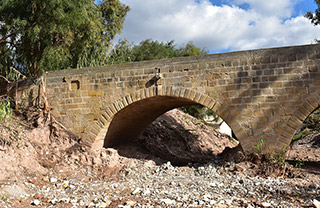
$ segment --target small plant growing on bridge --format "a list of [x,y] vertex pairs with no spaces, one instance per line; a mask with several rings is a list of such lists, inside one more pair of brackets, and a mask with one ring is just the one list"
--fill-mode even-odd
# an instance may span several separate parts
[[261,154],[262,153],[262,149],[264,141],[262,137],[261,137],[258,142],[256,146],[256,153]]

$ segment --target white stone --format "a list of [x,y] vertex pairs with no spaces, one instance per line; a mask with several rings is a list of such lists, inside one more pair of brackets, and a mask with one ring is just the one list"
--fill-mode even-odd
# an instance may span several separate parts
[[211,200],[210,203],[210,205],[214,205],[218,202],[215,200]]
[[88,206],[89,207],[94,207],[96,205],[92,202],[90,202]]
[[103,203],[98,203],[100,204],[96,205],[96,207],[101,208],[106,208],[108,206],[105,202],[101,202]]
[[267,208],[273,206],[271,204],[267,202],[264,202],[260,205],[264,208]]
[[70,203],[71,202],[73,204],[77,203],[79,201],[76,199],[71,199]]
[[50,178],[50,182],[53,183],[55,183],[59,180],[55,178],[54,178]]
[[175,202],[175,200],[167,199],[161,199],[161,202],[163,202],[168,205],[173,205]]
[[55,202],[59,201],[55,198],[54,197],[51,201],[50,199],[50,203],[54,205],[55,204],[57,203]]
[[68,198],[61,198],[59,201],[66,203],[69,203],[70,201],[70,199]]
[[141,189],[140,191],[140,188],[136,188],[136,189],[132,191],[132,195],[136,195],[136,194],[140,193]]
[[213,197],[209,194],[205,194],[203,197],[204,202],[205,201],[208,201]]
[[40,200],[36,199],[30,203],[32,204],[30,205],[35,205],[36,206],[40,205],[41,201],[40,203]]
[[128,206],[133,206],[137,203],[134,201],[127,201],[125,205]]
[[151,192],[149,188],[146,188],[146,190],[144,190],[143,194],[146,195],[152,194],[151,193]]
[[316,208],[320,208],[320,202],[318,200],[314,199],[313,202],[313,206]]

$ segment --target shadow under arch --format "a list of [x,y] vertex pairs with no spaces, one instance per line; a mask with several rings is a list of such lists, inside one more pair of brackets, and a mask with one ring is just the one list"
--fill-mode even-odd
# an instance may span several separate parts
[[226,122],[230,127],[242,146],[242,142],[247,140],[247,136],[242,128],[236,120],[224,106],[207,95],[193,90],[181,87],[166,87],[158,86],[140,90],[132,94],[125,96],[111,104],[107,107],[105,112],[101,115],[96,124],[92,129],[91,133],[95,138],[95,144],[94,149],[113,146],[129,139],[137,136],[142,133],[145,128],[161,115],[170,110],[176,108],[189,105],[202,105],[212,110]]
[[280,150],[280,152],[283,147],[287,148],[290,144],[292,139],[296,132],[307,117],[320,107],[320,90],[317,92],[315,92],[310,95],[298,108],[290,117],[287,122],[283,129],[282,133],[280,137],[280,141],[283,146],[279,146]]

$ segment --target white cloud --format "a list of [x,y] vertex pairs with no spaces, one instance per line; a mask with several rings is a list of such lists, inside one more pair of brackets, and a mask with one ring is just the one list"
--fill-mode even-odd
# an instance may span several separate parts
[[292,15],[294,7],[294,3],[298,0],[267,0],[269,1],[261,0],[232,0],[229,2],[238,5],[246,4],[249,5],[250,9],[254,10],[256,12],[260,13],[261,15],[272,16],[285,17],[289,17]]
[[[314,27],[308,20],[301,16],[295,17],[291,17],[294,6],[293,1],[285,0],[228,0],[229,5],[216,6],[207,0],[193,1],[195,0],[133,0],[123,0],[122,2],[130,6],[131,10],[126,19],[124,27],[123,33],[120,37],[125,38],[136,43],[149,38],[161,41],[167,41],[174,40],[178,45],[185,44],[190,41],[193,41],[195,45],[213,51],[226,50],[238,50],[291,45],[308,44],[320,36],[320,27]],[[244,9],[241,5],[245,3],[249,5],[249,9]]]

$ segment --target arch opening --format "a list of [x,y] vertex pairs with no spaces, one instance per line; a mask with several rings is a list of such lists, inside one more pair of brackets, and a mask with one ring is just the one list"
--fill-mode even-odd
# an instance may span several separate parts
[[[320,173],[320,167],[319,169],[320,159],[320,107],[318,107],[308,115],[306,119],[304,120],[296,131],[290,142],[289,150],[287,154],[287,160],[293,164],[300,167],[305,168],[314,172]],[[313,168],[317,166],[319,168]]]
[[[310,94],[292,115],[288,122],[287,121],[286,129],[291,137],[287,137],[284,143],[288,143],[288,149],[286,157],[287,161],[291,163],[297,167],[305,168],[307,171],[311,171],[318,174],[320,173],[320,108],[320,91]],[[285,138],[286,134],[282,134],[282,138]]]
[[183,98],[178,97],[162,96],[153,96],[155,97],[146,98],[142,100],[137,101],[127,106],[123,109],[116,113],[109,126],[104,142],[104,147],[108,147],[116,145],[120,143],[125,142],[137,136],[142,133],[145,128],[149,125],[157,118],[161,115],[170,110],[176,108],[184,106],[192,105],[196,105],[197,103],[193,101]]
[[[204,122],[185,113],[176,108],[200,106],[199,103],[182,97],[166,96],[153,96],[132,103],[115,114],[109,126],[108,131],[105,137],[104,147],[113,147],[118,149],[120,154],[124,147],[128,150],[124,150],[124,156],[129,156],[133,154],[128,149],[137,148],[135,145],[143,146],[144,151],[148,151],[154,155],[160,156],[160,158],[169,160],[176,165],[182,165],[191,162],[206,162],[212,159],[220,153],[227,147],[231,148],[239,145],[239,142],[224,134],[217,131],[213,131],[213,124],[212,120],[218,120],[218,119],[211,118],[206,120],[211,120],[211,126],[207,126]],[[215,118],[220,118],[215,124],[224,122],[220,117]]]

